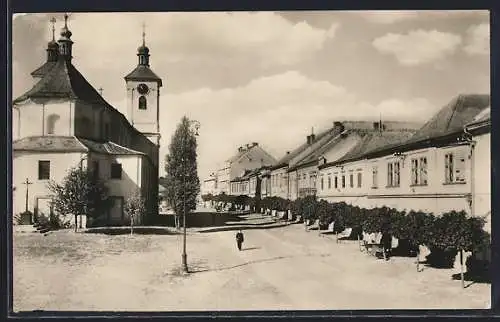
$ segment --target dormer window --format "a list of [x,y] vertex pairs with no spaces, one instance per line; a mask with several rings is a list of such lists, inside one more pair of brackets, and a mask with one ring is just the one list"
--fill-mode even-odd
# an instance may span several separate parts
[[139,97],[138,108],[141,110],[146,110],[147,108],[147,100],[145,96],[141,96]]

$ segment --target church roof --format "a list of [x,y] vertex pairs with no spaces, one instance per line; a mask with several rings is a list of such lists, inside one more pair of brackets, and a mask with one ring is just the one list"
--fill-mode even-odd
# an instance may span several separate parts
[[58,98],[79,99],[89,103],[96,103],[105,105],[109,105],[95,89],[88,82],[80,72],[75,68],[71,62],[63,59],[59,59],[40,81],[35,84],[32,88],[22,95],[14,100],[14,103],[22,102],[27,99],[46,98]]
[[155,81],[159,83],[159,86],[162,86],[162,81],[148,66],[142,65],[138,65],[134,70],[127,75],[125,76],[125,80],[140,81]]
[[103,154],[116,155],[144,155],[144,153],[128,148],[119,145],[113,142],[99,142],[81,138],[77,139],[92,152]]
[[30,137],[25,137],[19,140],[13,141],[13,150],[16,151],[51,152],[86,152],[88,151],[87,147],[80,142],[76,137],[72,136],[32,136]]
[[128,148],[119,145],[113,142],[99,142],[72,136],[33,136],[20,139],[13,142],[13,151],[46,152],[87,152],[89,151],[102,154],[115,155],[143,155],[144,153]]
[[35,70],[31,73],[31,76],[36,77],[42,77],[50,71],[56,64],[56,62],[54,61],[47,61],[41,66]]

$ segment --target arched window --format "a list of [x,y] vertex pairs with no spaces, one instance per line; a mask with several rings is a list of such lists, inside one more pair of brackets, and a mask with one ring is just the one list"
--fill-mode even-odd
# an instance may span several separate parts
[[141,110],[146,110],[147,108],[147,101],[145,96],[140,96],[139,99],[139,104],[138,108]]
[[55,132],[55,126],[56,122],[60,119],[60,116],[56,114],[50,114],[47,118],[47,134],[54,134]]

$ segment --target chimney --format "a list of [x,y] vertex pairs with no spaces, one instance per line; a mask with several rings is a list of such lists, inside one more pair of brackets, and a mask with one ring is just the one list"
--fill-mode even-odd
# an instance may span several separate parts
[[238,149],[238,152],[243,152],[243,148],[241,145]]
[[246,144],[246,149],[248,150],[250,148],[250,144]]

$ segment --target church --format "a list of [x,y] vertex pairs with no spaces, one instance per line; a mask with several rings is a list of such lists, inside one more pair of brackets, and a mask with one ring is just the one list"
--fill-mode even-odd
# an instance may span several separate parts
[[52,210],[52,200],[48,185],[49,181],[61,182],[70,168],[79,167],[87,168],[107,186],[112,205],[108,211],[86,225],[122,225],[130,223],[124,211],[125,201],[138,190],[146,202],[146,212],[137,224],[148,224],[158,213],[158,177],[160,134],[159,120],[161,79],[150,69],[150,56],[143,31],[142,43],[137,50],[138,64],[124,79],[126,87],[127,107],[126,116],[109,104],[75,67],[72,62],[72,33],[68,27],[68,14],[65,17],[59,40],[55,40],[55,19],[52,20],[52,39],[48,44],[46,61],[37,69],[31,73],[34,83],[33,87],[13,101],[12,116],[13,162],[13,215],[29,211],[35,214],[49,214]]

